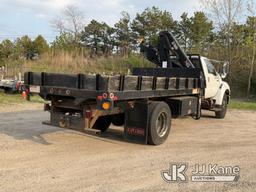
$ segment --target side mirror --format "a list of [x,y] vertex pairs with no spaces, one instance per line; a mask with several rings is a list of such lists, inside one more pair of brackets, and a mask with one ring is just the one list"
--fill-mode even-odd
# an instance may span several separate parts
[[229,62],[226,62],[223,64],[221,76],[222,79],[226,78],[229,71],[229,65],[230,67]]

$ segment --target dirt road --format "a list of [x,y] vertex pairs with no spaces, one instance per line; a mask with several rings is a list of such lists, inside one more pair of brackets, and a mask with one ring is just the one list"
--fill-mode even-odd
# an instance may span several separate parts
[[[256,187],[256,112],[233,110],[229,111],[225,120],[218,120],[205,115],[199,122],[189,118],[174,120],[170,136],[165,144],[157,147],[140,145],[127,142],[123,140],[120,129],[111,130],[101,137],[88,135],[73,131],[42,125],[41,121],[48,119],[48,114],[39,110],[33,111],[5,113],[0,113],[0,191],[8,192],[29,191],[41,192],[50,191],[68,192],[75,191],[153,191],[203,191],[255,191]],[[166,183],[161,177],[160,171],[169,169],[170,162],[187,162],[190,170],[195,163],[204,164],[211,164],[239,166],[241,170],[239,181],[230,183],[194,183],[190,181],[186,183]]]
[[[0,104],[0,113],[6,113],[22,111],[29,110],[29,111],[34,110],[43,110],[43,104],[37,103],[32,103],[20,104],[16,104],[12,103],[14,104]],[[0,122],[1,124],[1,119]]]

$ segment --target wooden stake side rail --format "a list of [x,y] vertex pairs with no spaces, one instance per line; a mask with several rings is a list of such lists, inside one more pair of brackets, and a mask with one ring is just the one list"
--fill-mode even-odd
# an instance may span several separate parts
[[78,75],[72,74],[39,73],[29,72],[25,73],[25,84],[29,86],[40,86],[40,95],[45,99],[47,99],[49,95],[70,97],[88,99],[95,99],[104,93],[114,93],[114,95],[118,97],[118,100],[140,99],[145,98],[164,97],[171,96],[199,94],[201,86],[200,73],[192,69],[191,69],[182,74],[179,72],[175,78],[173,72],[171,77],[155,76],[147,76],[143,76],[143,72],[136,76],[134,75],[121,75],[109,76],[101,75],[79,74]]
[[40,88],[40,94],[43,98],[47,100],[48,96],[54,95],[55,96],[71,97],[76,98],[85,99],[83,100],[90,99],[97,99],[97,97],[103,95],[103,93],[107,93],[108,95],[112,93],[120,100],[142,99],[149,98],[166,97],[173,96],[192,95],[196,95],[200,93],[200,89],[180,89],[160,90],[156,90],[146,91],[142,90],[132,91],[117,91],[111,92],[93,91],[77,89],[52,87],[50,87],[44,86]]

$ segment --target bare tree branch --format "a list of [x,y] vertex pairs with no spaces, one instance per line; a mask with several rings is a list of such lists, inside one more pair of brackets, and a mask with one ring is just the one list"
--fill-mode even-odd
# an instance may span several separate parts
[[241,0],[201,0],[202,5],[210,12],[213,18],[213,20],[217,21],[219,28],[227,27],[229,31],[230,28],[240,15],[241,11],[242,13],[243,5],[243,1]]
[[248,99],[250,96],[252,83],[251,83],[253,75],[255,62],[256,58],[256,15],[255,4],[253,0],[248,0],[247,7],[247,8],[249,15],[253,21],[252,24],[253,25],[252,27],[254,31],[251,35],[252,35],[252,58],[251,58],[249,74],[248,78],[247,95]]
[[[233,58],[231,51],[231,33],[232,27],[242,12],[243,6],[243,0],[201,0],[201,2],[206,9],[214,16],[213,20],[217,18],[217,23],[220,29],[226,32],[226,36],[228,53],[229,63],[232,63],[232,56]],[[230,67],[229,76],[229,81],[231,81],[232,75],[231,70],[232,72],[232,67]]]
[[79,36],[81,31],[85,24],[84,20],[84,16],[82,12],[79,9],[79,8],[74,5],[68,5],[62,13],[61,16],[59,16],[50,21],[51,27],[55,30],[56,30],[60,33],[65,33],[63,32],[69,33],[73,35],[76,42],[78,42]]

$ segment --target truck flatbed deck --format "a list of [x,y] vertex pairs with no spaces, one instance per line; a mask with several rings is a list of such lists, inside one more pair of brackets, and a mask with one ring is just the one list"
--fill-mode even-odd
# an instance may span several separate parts
[[109,126],[112,123],[118,126],[125,125],[125,137],[131,140],[144,143],[148,142],[148,132],[147,128],[150,117],[150,104],[155,103],[168,103],[172,108],[173,116],[195,115],[198,114],[198,110],[202,84],[200,70],[196,69],[179,69],[143,68],[143,69],[133,69],[133,75],[121,75],[105,76],[107,75],[72,74],[38,73],[30,72],[25,73],[25,83],[30,92],[37,93],[46,100],[51,101],[51,104],[44,107],[51,113],[50,121],[46,124],[62,127],[69,128],[89,133],[96,129],[104,132]]
[[[114,93],[115,99],[122,100],[141,99],[161,97],[184,95],[194,94],[198,94],[201,87],[200,76],[200,71],[197,69],[163,69],[158,68],[154,69],[149,68],[145,69],[134,69],[133,75],[117,75],[113,76],[81,74],[65,74],[43,73],[39,73],[29,72],[25,74],[25,84],[29,85],[33,91],[38,92],[45,100],[52,96],[63,96],[84,99],[96,99],[104,93]],[[37,91],[34,91],[36,87]]]

